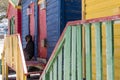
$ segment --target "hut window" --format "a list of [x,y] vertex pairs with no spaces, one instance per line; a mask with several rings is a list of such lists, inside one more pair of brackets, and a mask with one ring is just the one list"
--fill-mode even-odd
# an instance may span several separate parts
[[42,2],[41,1],[40,8],[41,9],[42,9],[46,8],[46,4],[45,0]]
[[10,34],[14,34],[15,32],[15,17],[12,17],[10,20]]

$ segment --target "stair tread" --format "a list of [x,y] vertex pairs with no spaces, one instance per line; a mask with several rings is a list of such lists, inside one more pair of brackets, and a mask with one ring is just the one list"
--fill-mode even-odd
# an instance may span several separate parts
[[29,66],[41,66],[45,67],[46,64],[44,63],[42,63],[38,61],[26,61],[26,65]]
[[28,72],[27,75],[32,74],[40,74],[44,71],[36,71],[32,72]]

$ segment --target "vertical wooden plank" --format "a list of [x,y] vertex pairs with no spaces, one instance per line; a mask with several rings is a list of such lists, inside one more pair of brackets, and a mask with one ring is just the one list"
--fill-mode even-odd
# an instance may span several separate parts
[[[19,47],[17,46],[16,45],[16,49],[17,53],[16,51],[17,54],[14,55],[18,57],[15,58],[16,64],[16,79],[19,80],[19,77],[23,77],[21,76],[20,75],[20,66],[19,65],[21,60],[20,59],[21,56],[20,55]],[[21,72],[22,72],[22,71],[21,70]]]
[[12,67],[16,67],[14,65],[14,42],[15,44],[14,40],[15,42],[14,36],[11,36],[12,41],[11,42],[12,54],[11,53],[12,57]]
[[53,80],[57,80],[57,58],[56,58],[53,64]]
[[[83,42],[82,47],[82,58],[83,62],[82,60],[83,64],[82,63],[83,67],[82,65],[83,70],[83,77],[85,80],[86,76],[86,56],[85,51],[86,53],[85,48],[85,27],[82,27],[82,44]],[[83,25],[82,24],[82,26],[83,26]]]
[[77,58],[77,80],[83,80],[83,70],[82,65],[83,67],[82,63],[83,65],[82,61],[83,57],[82,59],[82,26],[80,25],[78,26],[77,27],[77,44],[76,42],[77,48],[77,56],[76,54]]
[[[2,54],[2,80],[4,80],[5,72],[5,59],[4,61],[5,55],[5,48]],[[5,41],[4,46],[5,47],[6,46],[5,42],[6,43]]]
[[23,74],[23,80],[27,80],[27,77],[23,72],[24,76]]
[[71,80],[76,80],[76,72],[77,74],[76,67],[77,63],[76,62],[76,40],[77,42],[76,37],[76,31],[77,31],[75,26],[73,26],[72,29],[72,52],[71,57],[72,55],[72,59],[71,63],[72,61],[71,67],[72,65],[72,72],[71,70],[72,77],[71,75]]
[[88,80],[92,80],[92,59],[91,61],[92,58],[91,53],[92,55],[91,50],[91,24],[87,24],[83,25],[85,26],[85,37],[86,51],[86,79]]
[[58,56],[58,80],[62,80],[62,74],[64,74],[62,71],[62,49],[61,49]]
[[114,40],[113,33],[114,35],[113,28],[113,22],[112,21],[108,21],[107,23],[106,21],[106,50],[107,64],[107,80],[114,80]]
[[[9,45],[10,43],[10,49],[9,47],[10,51],[9,49],[10,53],[9,52],[7,53],[7,58],[8,58],[7,62],[12,68],[12,37],[10,35],[9,39],[10,41]],[[9,56],[8,54],[9,53]]]
[[101,23],[100,22],[98,23],[93,24],[95,25],[95,27],[96,33],[95,31],[96,37],[95,35],[96,41],[96,80],[102,80],[102,36],[101,27]]
[[51,68],[49,74],[50,72],[50,80],[53,80],[53,68]]
[[42,78],[42,80],[45,80],[45,73]]
[[45,77],[45,80],[50,80],[50,75],[48,71],[45,75],[44,73]]
[[5,65],[5,80],[8,80],[8,66],[6,62]]
[[[16,64],[16,79],[19,80],[20,79],[19,76],[22,78],[23,77],[19,74],[23,71],[20,72],[20,65],[19,67],[20,62],[19,57],[20,59],[20,53],[18,45],[16,45],[16,53],[18,53],[14,55],[18,57],[15,58]],[[18,44],[18,42],[15,43]]]
[[71,50],[70,52],[71,48],[71,44],[70,46],[71,42],[71,27],[68,27],[67,32],[66,30],[65,40],[64,53],[64,78],[62,79],[66,80],[70,80],[70,56]]

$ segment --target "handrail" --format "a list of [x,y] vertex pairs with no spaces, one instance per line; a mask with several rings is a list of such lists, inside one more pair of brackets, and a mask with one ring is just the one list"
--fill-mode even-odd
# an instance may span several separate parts
[[27,72],[27,68],[24,55],[22,45],[19,33],[18,36],[18,38],[20,51],[21,56],[23,65],[24,73],[25,74],[29,73]]
[[7,79],[6,80],[8,79],[8,67],[12,68],[16,73],[16,77],[17,75],[16,79],[19,80],[26,80],[27,79],[26,75],[28,72],[27,73],[27,68],[24,55],[21,43],[20,35],[19,34],[16,34],[12,35],[7,35],[5,39],[4,47],[2,57],[2,64],[3,62],[2,67],[2,75],[3,79]]
[[[88,62],[85,62],[87,66],[86,67],[86,76],[87,80],[92,80],[92,73],[91,69],[92,63],[91,58],[92,60],[91,55],[91,39],[92,41],[91,35],[91,31],[90,27],[95,24],[96,29],[100,30],[97,32],[96,33],[98,36],[96,40],[96,47],[98,42],[99,46],[97,48],[98,52],[95,52],[99,54],[99,55],[102,54],[101,50],[102,44],[100,40],[102,40],[101,33],[102,35],[100,28],[102,25],[99,24],[104,23],[106,24],[106,28],[108,29],[108,31],[106,30],[106,33],[108,37],[106,39],[106,61],[110,63],[110,65],[108,64],[106,65],[110,67],[107,67],[107,80],[114,80],[114,57],[113,59],[114,55],[114,42],[113,42],[114,40],[113,35],[114,37],[113,32],[113,23],[114,25],[113,21],[115,21],[120,20],[120,15],[113,15],[115,16],[111,16],[98,18],[86,20],[81,20],[68,22],[68,23],[65,28],[61,36],[56,45],[55,49],[54,49],[52,54],[39,80],[52,80],[54,77],[54,80],[58,80],[56,79],[59,78],[58,75],[59,77],[58,72],[57,75],[56,74],[54,75],[57,76],[57,78],[52,74],[57,72],[54,70],[54,68],[58,71],[59,71],[58,69],[58,65],[56,69],[56,64],[59,64],[58,63],[59,54],[63,54],[57,51],[61,50],[61,48],[60,47],[65,45],[64,41],[68,39],[67,38],[71,39],[70,35],[71,36],[73,34],[75,33],[76,36],[77,33],[73,32],[72,34],[71,30],[75,31],[72,29],[75,27],[80,28],[81,26],[81,29],[80,29],[82,32],[80,32],[79,37],[80,35],[79,39],[81,39],[80,41],[79,40],[76,42],[74,43],[79,43],[80,45],[80,48],[82,48],[79,54],[80,58],[82,58],[82,53],[83,55],[82,51],[83,47],[81,45],[86,44],[86,61]],[[101,80],[102,80],[103,73],[102,75],[102,70],[100,70],[102,67],[102,61],[101,63],[102,56],[100,56],[97,61],[97,65],[96,66],[98,70],[100,73],[97,72],[96,74],[97,76],[96,78],[100,77]],[[83,64],[82,66],[82,59],[79,59],[81,62],[80,64],[74,64],[78,66],[79,65],[81,71],[82,71]],[[86,39],[85,43],[81,43],[83,42],[81,41],[85,39],[82,39],[82,35],[84,35]],[[81,74],[79,79],[77,80],[81,80],[83,79],[82,75],[83,76],[81,72],[79,72],[79,74]],[[65,74],[66,72],[64,74],[61,75],[63,75],[67,75],[66,77],[70,76],[71,72],[69,72],[69,69],[67,73],[69,73],[70,74]],[[68,57],[70,57],[72,56],[70,55],[75,52],[73,51],[74,52],[70,52],[69,49],[68,50],[68,54],[69,52],[71,53]],[[71,49],[72,48],[68,47],[72,44],[73,45],[75,46],[75,45],[71,43],[68,44],[70,45],[67,47]],[[68,80],[69,80],[68,78],[66,79],[65,76],[64,76],[64,80]],[[84,30],[86,35],[83,34],[81,33],[83,33]],[[109,51],[109,46],[112,49]],[[65,68],[67,66],[61,66]],[[65,62],[64,62],[65,63],[64,65],[68,64]],[[76,56],[73,56],[73,60],[74,58]],[[75,75],[76,73],[71,74],[73,75],[73,74]],[[75,37],[77,39],[72,39],[74,40],[78,39]],[[73,76],[74,78],[77,76]],[[73,79],[71,80],[75,80],[77,79]],[[67,37],[68,35],[70,37]],[[108,61],[112,60],[111,61],[111,62]],[[73,46],[71,47],[74,48]],[[77,50],[76,47],[75,49]],[[108,50],[109,52],[108,54]],[[69,64],[71,64],[70,62]],[[72,67],[74,67],[73,65]],[[111,68],[111,72],[110,70]],[[67,36],[66,35],[67,33]],[[101,66],[98,66],[99,65]],[[74,72],[74,69],[73,70]]]

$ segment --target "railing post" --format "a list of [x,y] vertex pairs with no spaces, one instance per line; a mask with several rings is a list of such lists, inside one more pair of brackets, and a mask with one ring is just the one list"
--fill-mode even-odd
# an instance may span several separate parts
[[77,43],[76,31],[77,33],[77,27],[73,26],[72,27],[72,44],[71,42],[72,46],[71,51],[72,49],[71,57],[72,55],[71,60],[71,64],[72,68],[71,71],[72,69],[71,73],[72,75],[71,76],[71,80],[76,80],[77,79],[76,74],[77,76],[76,72],[77,74],[76,66],[77,68],[77,63],[76,65],[77,59],[76,61],[77,57],[76,54],[77,56],[76,52],[77,53],[76,49],[77,51],[76,47],[77,48],[76,44],[77,45],[76,41]]
[[[16,40],[14,39],[15,41],[14,42],[16,43],[16,46],[15,49],[16,49],[16,54],[15,54],[16,57],[15,60],[16,60],[16,79],[19,80],[20,78],[21,77],[23,80],[24,78],[22,78],[23,77],[23,75],[22,76],[20,75],[22,73],[22,71],[20,71],[20,65],[19,64],[22,64],[20,63],[20,57],[22,57],[20,56],[19,47],[18,47],[18,42],[17,42],[17,39]],[[17,37],[16,38],[17,38]],[[15,41],[16,41],[16,42]]]
[[44,73],[42,80],[50,80],[49,73],[48,71],[45,75]]
[[[6,62],[6,53],[7,51],[5,50],[9,50],[5,48],[9,45],[7,44],[4,44],[4,50],[2,56],[2,79],[4,80],[8,80],[8,66]],[[6,39],[5,42],[6,43]]]
[[58,73],[57,68],[57,59],[56,59],[53,64],[53,80],[58,80],[57,71]]
[[4,79],[7,80],[8,80],[8,66],[6,62],[5,65],[5,72]]
[[96,80],[102,80],[102,75],[103,77],[102,72],[102,37],[101,24],[99,21],[98,23],[95,23],[94,25],[95,29],[96,33],[95,31],[96,37],[95,35],[96,43]]
[[63,68],[61,67],[63,67],[62,63],[63,59],[62,54],[62,49],[61,49],[59,54],[58,57],[58,80],[62,80],[63,74]]
[[113,21],[109,21],[107,22],[106,23],[106,50],[107,64],[107,80],[114,80],[114,40],[113,33],[114,35],[113,28]]
[[2,80],[8,80],[8,67],[6,63],[4,57],[5,59],[5,55],[4,54],[6,53],[3,53],[2,58]]
[[70,75],[71,77],[70,69],[71,71],[70,67],[71,63],[70,65],[70,60],[71,48],[71,44],[70,46],[71,42],[71,28],[70,25],[67,29],[65,37],[65,41],[64,50],[64,77],[63,75],[64,79],[65,80],[70,80]]
[[23,80],[27,80],[27,76],[23,73]]
[[50,75],[50,79],[48,80],[53,80],[53,67],[51,67],[49,74]]
[[85,26],[85,38],[86,52],[86,79],[88,80],[92,80],[92,58],[91,53],[92,55],[91,50],[91,24],[87,24],[83,25]]
[[77,80],[83,80],[83,66],[82,68],[83,64],[82,49],[82,25],[78,25],[77,28],[77,44],[76,42],[77,48],[77,56],[76,54],[77,58]]
[[[42,80],[46,80],[46,74],[44,74],[42,78]],[[49,80],[49,79],[48,78],[48,80]]]

